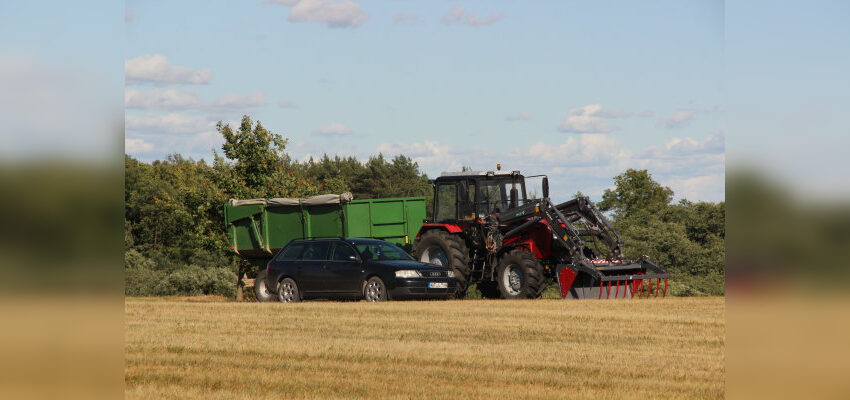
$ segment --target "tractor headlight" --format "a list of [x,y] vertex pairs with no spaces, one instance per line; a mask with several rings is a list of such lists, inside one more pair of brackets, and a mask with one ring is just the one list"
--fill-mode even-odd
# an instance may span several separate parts
[[453,270],[447,270],[447,277],[452,278],[456,277],[455,276],[455,274]]
[[419,271],[413,270],[397,270],[394,275],[398,278],[414,278],[421,277],[421,275]]

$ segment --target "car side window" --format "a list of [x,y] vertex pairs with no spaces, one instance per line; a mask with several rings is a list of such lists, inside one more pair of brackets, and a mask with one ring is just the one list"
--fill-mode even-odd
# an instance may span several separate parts
[[301,259],[307,261],[326,260],[327,258],[330,242],[323,241],[321,242],[315,242],[309,243],[305,249]]
[[302,243],[296,243],[287,247],[277,255],[276,261],[290,261],[298,259],[302,253],[304,249],[305,245]]
[[353,248],[345,243],[335,243],[333,249],[333,254],[331,259],[335,261],[351,261],[356,260],[357,256]]

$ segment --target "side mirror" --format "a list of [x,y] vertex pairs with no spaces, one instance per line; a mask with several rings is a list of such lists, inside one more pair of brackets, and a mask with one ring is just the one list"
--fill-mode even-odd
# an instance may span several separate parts
[[549,186],[548,177],[543,177],[542,180],[542,191],[544,199],[549,197]]
[[349,258],[349,260],[353,261],[357,261],[357,257],[353,255],[351,255],[347,258]]

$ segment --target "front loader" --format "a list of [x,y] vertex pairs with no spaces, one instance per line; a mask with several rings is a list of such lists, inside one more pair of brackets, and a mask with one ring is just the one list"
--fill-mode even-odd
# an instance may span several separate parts
[[525,177],[517,171],[498,171],[444,173],[434,181],[434,217],[422,226],[414,243],[413,256],[422,261],[446,266],[453,269],[460,282],[457,297],[464,297],[469,285],[476,284],[482,295],[488,298],[538,298],[550,282],[558,282],[562,298],[624,298],[666,296],[669,274],[645,257],[634,261],[626,260],[622,254],[623,242],[607,219],[588,198],[583,196],[558,204],[549,199],[548,178],[542,175],[542,198],[529,199],[526,192]]

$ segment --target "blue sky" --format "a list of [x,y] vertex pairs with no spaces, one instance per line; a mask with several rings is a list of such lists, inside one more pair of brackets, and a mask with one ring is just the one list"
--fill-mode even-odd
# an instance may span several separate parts
[[564,198],[579,190],[598,198],[614,177],[628,168],[648,168],[656,179],[676,190],[677,197],[715,201],[724,199],[725,137],[723,94],[725,10],[721,1],[527,1],[406,1],[258,0],[254,1],[126,1],[125,96],[126,152],[143,160],[160,159],[171,152],[208,160],[221,143],[212,124],[216,121],[237,121],[244,112],[291,140],[287,150],[296,160],[325,153],[357,156],[405,154],[413,157],[430,176],[465,166],[491,170],[498,161],[506,168],[550,175],[554,197]]

